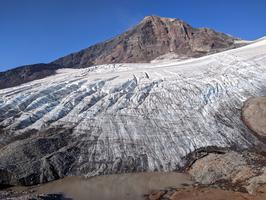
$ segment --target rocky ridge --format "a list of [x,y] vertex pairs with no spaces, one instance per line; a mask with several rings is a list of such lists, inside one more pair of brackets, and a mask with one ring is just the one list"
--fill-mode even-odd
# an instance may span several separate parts
[[181,57],[183,56],[190,57],[197,57],[237,47],[240,46],[235,43],[238,39],[222,33],[217,32],[211,29],[205,28],[194,28],[188,24],[181,20],[170,18],[166,18],[155,16],[147,16],[138,24],[126,32],[110,40],[90,47],[79,52],[68,55],[53,62],[54,63],[66,67],[76,67],[81,68],[88,67],[92,65],[106,64],[109,63],[126,63],[149,62],[157,57],[171,52],[175,53]]

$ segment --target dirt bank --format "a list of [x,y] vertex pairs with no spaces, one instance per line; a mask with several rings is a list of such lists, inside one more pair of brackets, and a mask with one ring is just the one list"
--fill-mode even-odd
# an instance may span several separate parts
[[146,199],[149,200],[161,200],[159,199],[168,200],[265,200],[266,198],[266,186],[264,186],[259,188],[258,193],[255,195],[251,195],[247,193],[233,191],[231,190],[225,190],[217,188],[205,187],[190,187],[180,188],[168,190],[161,190],[150,194]]

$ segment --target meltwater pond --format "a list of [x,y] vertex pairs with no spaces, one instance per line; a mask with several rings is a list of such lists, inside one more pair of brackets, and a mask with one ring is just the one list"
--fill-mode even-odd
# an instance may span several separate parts
[[88,178],[78,177],[69,177],[38,186],[36,189],[37,193],[62,193],[67,198],[78,200],[118,200],[122,199],[133,200],[140,200],[145,199],[144,195],[148,194],[154,190],[162,189],[172,187],[180,187],[185,184],[193,184],[193,182],[189,176],[185,174],[179,173],[166,173],[154,172],[152,173],[141,173],[125,174],[107,175]]

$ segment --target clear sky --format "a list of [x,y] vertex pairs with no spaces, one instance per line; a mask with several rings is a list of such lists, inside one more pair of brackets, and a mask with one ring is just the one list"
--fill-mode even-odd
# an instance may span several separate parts
[[57,58],[104,40],[109,39],[131,27],[138,22],[145,16],[150,15],[157,15],[165,17],[178,18],[183,20],[195,27],[208,27],[245,39],[252,40],[266,35],[266,0],[0,0],[0,72],[18,66],[28,64],[44,62],[49,62]]

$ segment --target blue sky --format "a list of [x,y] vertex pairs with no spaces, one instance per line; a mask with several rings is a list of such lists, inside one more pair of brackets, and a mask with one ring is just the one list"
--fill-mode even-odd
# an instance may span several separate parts
[[138,22],[145,16],[150,15],[157,15],[166,17],[179,18],[196,27],[208,27],[245,39],[255,39],[266,35],[266,0],[178,0],[0,0],[0,72],[18,66],[28,64],[44,62],[49,62],[57,58],[84,48],[101,41],[111,38],[131,27]]

